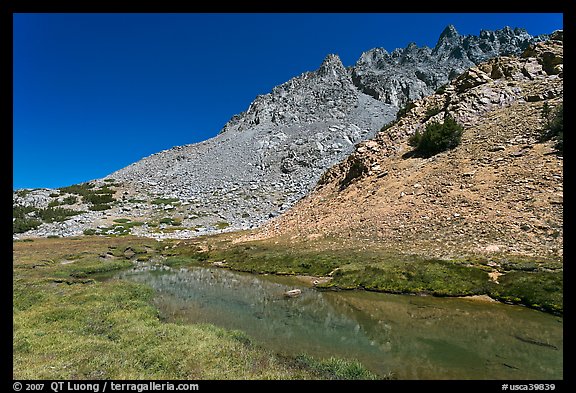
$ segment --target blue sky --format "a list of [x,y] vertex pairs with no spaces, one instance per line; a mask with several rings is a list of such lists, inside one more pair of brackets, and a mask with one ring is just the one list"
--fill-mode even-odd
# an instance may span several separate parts
[[452,23],[462,35],[478,35],[481,29],[499,29],[505,26],[526,28],[533,36],[562,28],[562,14],[477,14],[205,14],[14,14],[13,188],[60,187],[103,177],[146,156],[174,146],[198,142],[215,136],[232,116],[245,110],[258,94],[266,94],[275,86],[305,72],[317,69],[327,54],[336,52],[346,66],[353,65],[363,51],[379,46],[391,51],[412,42],[433,47],[445,26]]

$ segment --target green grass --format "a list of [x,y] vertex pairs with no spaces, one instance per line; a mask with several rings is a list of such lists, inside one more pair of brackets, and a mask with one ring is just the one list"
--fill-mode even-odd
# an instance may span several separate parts
[[356,266],[350,268],[346,265],[341,269],[335,272],[333,280],[324,286],[352,289],[356,288],[393,293],[426,293],[441,296],[452,296],[475,295],[487,293],[490,283],[487,273],[480,268],[463,266],[452,262],[436,260],[416,260],[412,262],[399,262],[393,261],[384,261],[362,267]]
[[491,297],[507,302],[526,305],[534,308],[553,313],[563,313],[563,273],[560,271],[548,272],[549,271],[539,272],[513,271],[502,275],[498,280],[500,285],[494,285],[490,293]]
[[207,324],[188,325],[162,322],[152,303],[153,291],[147,286],[128,281],[111,278],[101,281],[93,279],[96,275],[124,268],[132,264],[122,256],[104,260],[98,256],[110,250],[121,252],[130,249],[158,252],[164,245],[150,239],[85,237],[75,242],[64,239],[39,239],[33,242],[14,242],[13,293],[13,378],[18,379],[176,379],[182,380],[203,379],[371,379],[375,377],[358,363],[333,358],[322,360],[306,356],[295,358],[278,355],[254,344],[243,332],[223,329]]
[[229,222],[221,221],[219,222],[218,222],[213,226],[217,229],[224,229],[230,226]]
[[73,263],[64,265],[55,272],[56,277],[63,278],[87,278],[91,275],[129,268],[133,265],[129,260],[122,258],[117,260],[107,261],[109,260],[104,261],[97,257],[88,256],[74,261]]
[[165,205],[169,204],[174,205],[179,205],[180,203],[178,198],[157,198],[153,200],[152,199],[151,204],[161,205]]
[[379,379],[377,376],[368,370],[357,361],[351,361],[339,358],[332,357],[327,359],[321,360],[316,359],[306,354],[303,354],[296,357],[296,363],[311,369],[319,374],[324,376],[325,379],[342,380],[372,380]]
[[[234,233],[181,241],[174,240],[161,242],[129,236],[113,238],[86,236],[76,240],[57,238],[13,243],[13,375],[15,379],[317,379],[372,379],[377,378],[356,361],[335,358],[317,359],[304,354],[293,357],[276,354],[258,346],[244,332],[227,330],[206,324],[163,323],[152,303],[153,290],[143,285],[111,277],[113,272],[133,266],[128,257],[145,259],[162,254],[168,266],[205,265],[224,260],[231,269],[263,273],[326,275],[332,272],[333,280],[326,286],[336,288],[359,288],[391,292],[424,292],[444,296],[468,294],[486,294],[507,302],[522,304],[548,312],[563,313],[563,274],[561,262],[506,256],[469,258],[457,261],[431,260],[384,250],[358,250],[267,242],[231,243]],[[488,279],[489,262],[499,261],[502,274],[497,285]]]
[[183,222],[179,219],[169,217],[165,217],[159,220],[159,224],[165,224],[175,226],[180,226],[182,223]]
[[136,221],[130,221],[130,219],[124,218],[118,219],[113,219],[114,224],[109,227],[94,229],[90,228],[84,230],[84,234],[89,236],[94,235],[117,236],[125,236],[131,234],[131,228],[135,226],[140,226],[144,225],[144,222]]
[[[216,248],[207,253],[200,253],[196,252],[192,258],[201,258],[210,262],[226,260],[228,266],[235,270],[256,273],[296,274],[317,275],[325,275],[335,268],[339,266],[338,259],[331,255],[323,254],[309,253],[263,245],[240,245],[235,247],[223,248]],[[179,252],[178,248],[175,252]]]
[[[165,251],[165,255],[186,258],[178,259],[178,265],[193,264],[207,265],[217,261],[226,261],[226,265],[233,270],[262,274],[331,276],[331,280],[317,287],[327,289],[360,289],[391,293],[409,293],[448,296],[488,295],[503,301],[524,305],[544,311],[559,314],[563,314],[563,262],[528,257],[504,255],[488,258],[482,256],[465,258],[461,260],[445,260],[429,259],[419,256],[402,254],[388,250],[355,250],[332,248],[315,248],[301,244],[296,247],[292,243],[279,244],[263,241],[233,244],[226,241],[218,241],[216,236],[208,239],[214,239],[207,250],[201,251],[194,245],[180,245]],[[500,263],[499,271],[505,274],[499,278],[499,284],[494,283],[487,274],[494,269],[487,264],[495,261]]]

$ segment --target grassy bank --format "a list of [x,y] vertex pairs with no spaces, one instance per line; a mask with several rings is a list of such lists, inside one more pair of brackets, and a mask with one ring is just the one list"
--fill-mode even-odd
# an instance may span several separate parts
[[[132,266],[134,260],[146,261],[161,256],[164,263],[174,267],[192,265],[208,266],[216,262],[235,270],[257,273],[292,274],[330,277],[329,281],[318,286],[327,289],[361,289],[397,293],[425,293],[440,296],[487,295],[505,302],[516,303],[559,314],[563,312],[563,278],[562,261],[503,255],[466,257],[458,260],[435,260],[373,247],[346,249],[325,243],[292,244],[288,241],[233,242],[239,235],[231,233],[182,241],[174,240],[158,241],[131,237],[86,236],[77,238],[39,239],[13,242],[13,286],[14,378],[19,379],[369,379],[376,377],[358,363],[339,359],[315,359],[306,355],[291,357],[271,352],[255,344],[243,332],[226,330],[207,324],[188,325],[162,322],[151,302],[153,294],[148,287],[123,280],[111,279],[102,281],[95,278]],[[490,278],[489,273],[498,273],[497,282]]]
[[375,247],[359,247],[353,250],[339,247],[335,244],[316,242],[293,244],[288,240],[259,241],[234,243],[229,235],[174,243],[174,247],[167,251],[173,261],[181,265],[188,263],[206,265],[215,262],[223,262],[225,266],[235,270],[256,273],[323,276],[329,276],[331,280],[317,287],[327,289],[361,289],[393,293],[405,293],[428,294],[438,296],[456,296],[487,295],[506,303],[519,304],[554,314],[563,314],[563,264],[560,260],[501,254],[468,256],[453,260],[430,259],[417,255],[409,255]]
[[[95,275],[129,267],[135,258],[150,258],[163,253],[172,254],[179,249],[150,239],[124,238],[83,237],[75,239],[41,239],[13,242],[13,378],[18,379],[365,379],[376,378],[359,363],[340,359],[315,359],[305,355],[292,358],[270,352],[256,345],[243,332],[226,330],[207,324],[184,325],[161,322],[158,312],[151,304],[152,291],[145,286],[121,280],[97,281]],[[188,246],[181,250],[189,252]]]

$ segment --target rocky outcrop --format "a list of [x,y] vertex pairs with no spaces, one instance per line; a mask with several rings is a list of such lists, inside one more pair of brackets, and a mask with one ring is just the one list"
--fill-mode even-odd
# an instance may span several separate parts
[[[287,213],[266,223],[257,233],[244,239],[256,239],[285,236],[295,241],[330,239],[343,247],[362,244],[372,247],[389,247],[396,250],[444,258],[456,258],[472,254],[514,253],[542,257],[563,258],[563,158],[556,150],[554,142],[541,140],[546,121],[543,115],[544,108],[557,108],[563,101],[563,77],[557,70],[563,56],[562,41],[539,42],[528,48],[521,57],[501,57],[478,64],[453,80],[443,91],[414,102],[413,108],[394,124],[378,133],[373,139],[360,143],[349,157],[326,172],[312,193],[300,201]],[[461,145],[428,158],[413,156],[407,139],[417,131],[423,132],[430,122],[443,120],[448,114],[464,127]]]
[[433,93],[437,89],[469,68],[485,60],[499,56],[517,55],[533,43],[546,37],[533,37],[521,28],[512,29],[508,27],[495,31],[482,30],[479,36],[461,36],[451,24],[441,34],[435,48],[417,47],[413,42],[403,49],[397,49],[390,53],[382,48],[376,48],[362,54],[356,65],[352,69],[352,77],[355,84],[360,90],[380,100],[398,107],[403,105],[409,100],[417,100]]

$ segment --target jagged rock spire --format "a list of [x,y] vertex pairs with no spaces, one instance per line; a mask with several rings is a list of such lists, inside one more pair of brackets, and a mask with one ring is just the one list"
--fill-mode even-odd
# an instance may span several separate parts
[[319,76],[329,77],[331,76],[338,77],[346,74],[346,70],[341,61],[341,60],[337,54],[329,54],[323,61],[318,71]]
[[454,25],[450,24],[444,29],[440,35],[439,40],[440,41],[447,39],[451,39],[459,37],[460,35],[456,29]]
[[364,65],[373,66],[377,66],[378,63],[383,60],[387,57],[389,57],[389,53],[383,48],[375,48],[370,50],[363,52],[360,57],[356,64],[356,66],[363,64]]
[[441,51],[445,48],[449,48],[458,45],[461,38],[460,34],[457,32],[456,28],[452,25],[448,25],[442,32],[432,53],[436,54]]

